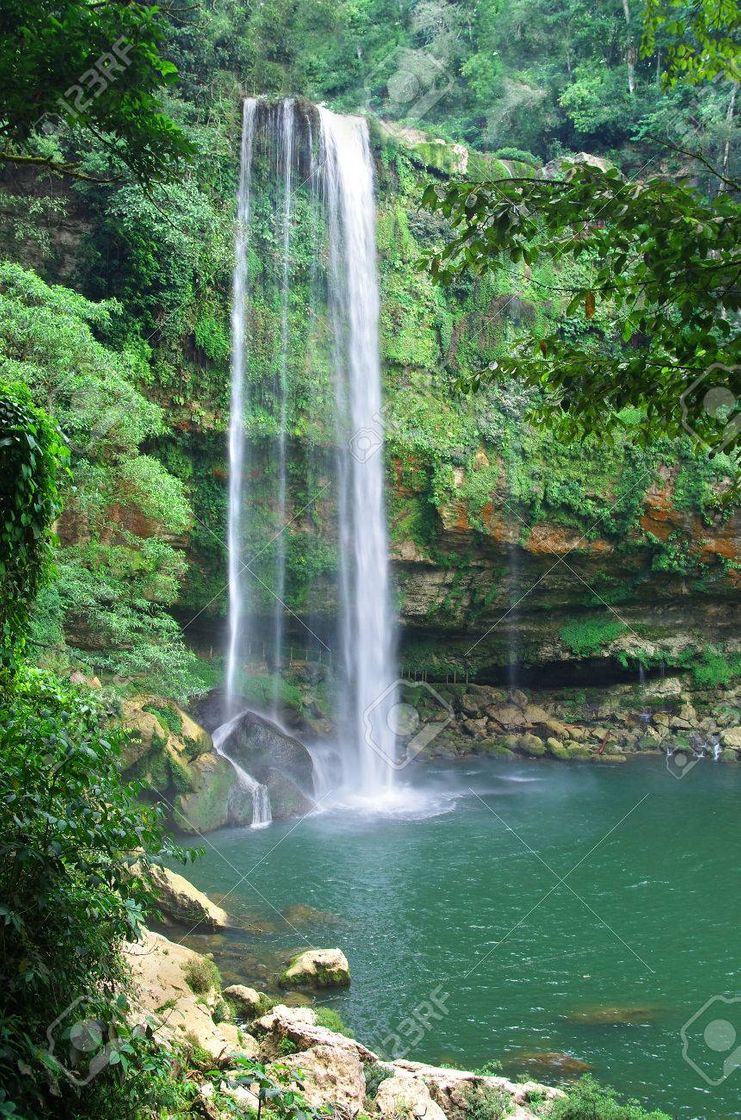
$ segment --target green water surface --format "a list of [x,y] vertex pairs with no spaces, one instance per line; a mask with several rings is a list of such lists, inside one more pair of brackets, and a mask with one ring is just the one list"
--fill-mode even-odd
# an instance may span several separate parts
[[[473,762],[422,769],[405,779],[424,792],[411,810],[388,816],[342,807],[260,831],[228,829],[208,837],[206,857],[187,871],[194,882],[213,896],[228,894],[225,907],[252,929],[208,939],[196,931],[187,940],[193,947],[213,949],[226,978],[267,987],[288,954],[310,945],[343,947],[352,966],[352,987],[329,1000],[361,1040],[385,1054],[474,1069],[495,1058],[509,1076],[527,1075],[554,1082],[588,1064],[599,1079],[676,1117],[712,1120],[741,1116],[741,1066],[722,1080],[741,1053],[741,984],[738,979],[741,769],[705,761],[677,780],[661,762],[637,760],[620,767],[550,763]],[[681,1028],[710,1000],[709,1008],[689,1027],[688,1061],[683,1058]]]

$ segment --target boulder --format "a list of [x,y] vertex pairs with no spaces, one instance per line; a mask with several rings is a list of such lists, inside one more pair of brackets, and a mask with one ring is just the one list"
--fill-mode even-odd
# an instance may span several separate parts
[[720,752],[720,760],[725,763],[735,763],[739,761],[741,757],[734,749],[726,748]]
[[[214,903],[183,876],[162,866],[150,865],[148,869],[148,875],[157,900],[158,909],[166,918],[182,925],[192,926],[197,925],[203,931],[227,928],[230,924],[227,912]],[[137,864],[137,873],[141,872]]]
[[338,1109],[341,1116],[355,1116],[363,1110],[366,1088],[363,1065],[356,1051],[327,1044],[319,1044],[299,1053],[281,1057],[278,1063],[281,1067],[296,1071],[302,1086],[302,1094],[311,1106],[318,1107],[325,1106],[333,1110]]
[[536,732],[543,738],[554,737],[560,742],[569,738],[569,732],[567,726],[563,723],[551,717],[549,717],[537,723]]
[[559,741],[553,737],[549,737],[546,741],[546,750],[549,755],[558,759],[565,760],[569,758],[569,750]]
[[253,988],[239,984],[229,986],[223,990],[223,994],[233,1005],[239,1017],[248,1020],[254,1019],[258,1015],[263,1012],[270,1001],[269,997]]
[[737,726],[724,729],[720,735],[720,740],[723,747],[728,749],[737,750],[741,750],[741,727]]
[[[530,1081],[514,1082],[502,1076],[490,1075],[478,1075],[472,1072],[431,1066],[399,1058],[390,1065],[396,1070],[412,1074],[427,1086],[433,1099],[442,1109],[448,1120],[467,1120],[470,1114],[470,1097],[472,1088],[485,1087],[510,1096],[510,1106],[506,1120],[537,1120],[536,1103],[541,1104],[544,1100],[549,1101],[564,1095],[561,1090]],[[532,1109],[528,1107],[531,1097],[533,1101]]]
[[286,988],[300,988],[321,989],[345,987],[350,984],[350,970],[346,955],[339,949],[314,949],[303,952],[294,957],[279,979],[280,986]]
[[484,718],[480,719],[467,719],[463,721],[461,728],[464,734],[472,738],[480,738],[486,736],[487,732],[487,720]]
[[525,719],[522,710],[513,704],[507,704],[499,707],[495,706],[488,708],[488,715],[499,724],[502,729],[507,730],[514,730],[519,729],[525,726]]
[[235,720],[231,732],[220,748],[224,754],[245,770],[259,782],[267,786],[270,796],[273,819],[283,819],[310,811],[314,804],[313,762],[307,749],[299,740],[285,733],[274,723],[251,711],[246,711]]
[[429,1089],[424,1081],[405,1072],[399,1070],[395,1075],[382,1081],[378,1089],[374,1103],[374,1112],[387,1120],[396,1120],[400,1117],[414,1118],[414,1120],[447,1120],[446,1115],[438,1104],[433,1099]]
[[518,749],[528,755],[535,757],[540,757],[544,755],[546,750],[544,742],[536,736],[530,733],[521,735],[517,739]]
[[469,717],[475,717],[479,715],[486,705],[486,701],[480,697],[473,694],[468,693],[461,696],[460,701],[460,707],[462,712]]
[[228,760],[213,752],[201,755],[189,765],[190,789],[176,795],[174,803],[173,820],[178,829],[187,834],[207,833],[228,825],[249,825],[252,820],[253,810],[251,793],[238,781],[236,772]]
[[548,712],[540,706],[533,704],[527,704],[522,712],[528,725],[532,725],[546,722],[550,717]]
[[363,1063],[379,1061],[378,1057],[360,1042],[321,1026],[316,1023],[316,1013],[309,1007],[290,1007],[280,1004],[252,1024],[251,1029],[260,1038],[260,1049],[264,1058],[275,1059],[284,1053],[284,1042],[287,1038],[293,1043],[297,1051],[304,1051],[318,1045],[326,1045],[355,1052]]

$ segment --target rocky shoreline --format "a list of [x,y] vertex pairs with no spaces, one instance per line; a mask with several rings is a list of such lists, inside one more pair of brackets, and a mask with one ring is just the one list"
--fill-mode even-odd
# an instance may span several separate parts
[[[220,1072],[217,1087],[212,1079],[202,1078],[198,1087],[201,1100],[213,1120],[235,1115],[253,1115],[258,1106],[257,1085],[249,1083],[249,1062],[257,1062],[286,1085],[298,1087],[309,1106],[331,1110],[332,1116],[349,1119],[359,1115],[386,1120],[403,1117],[430,1120],[467,1120],[473,1094],[497,1101],[512,1120],[540,1120],[536,1107],[564,1095],[561,1090],[529,1080],[519,1084],[499,1076],[433,1066],[401,1058],[387,1061],[358,1040],[321,1024],[319,1013],[313,1007],[287,1005],[241,985],[221,988],[220,977],[211,959],[148,929],[141,940],[127,945],[124,953],[131,972],[130,1017],[133,1027],[147,1027],[161,1047],[208,1055]],[[305,959],[340,952],[336,950],[320,950],[301,954]],[[314,988],[311,976],[293,975],[298,984]],[[216,1093],[229,1100],[229,1112],[220,1108]]]

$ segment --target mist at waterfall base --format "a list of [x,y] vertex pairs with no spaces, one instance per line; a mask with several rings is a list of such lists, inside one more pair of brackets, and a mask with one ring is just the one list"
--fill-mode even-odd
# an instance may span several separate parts
[[[701,761],[681,780],[674,779],[661,759],[637,759],[619,768],[484,759],[420,768],[419,783],[438,815],[385,817],[349,810],[316,815],[249,835],[239,828],[211,834],[207,858],[190,866],[189,877],[213,896],[233,890],[224,905],[250,931],[190,939],[193,948],[213,951],[226,980],[275,992],[274,979],[289,955],[311,945],[341,946],[350,961],[353,981],[348,991],[318,997],[338,1010],[358,1039],[377,1051],[439,984],[448,993],[447,1012],[410,1048],[409,1059],[474,1068],[497,1058],[508,1076],[526,1075],[551,1083],[560,1077],[546,1055],[567,1054],[590,1065],[597,1079],[681,1120],[740,1117],[739,1070],[713,1089],[683,1060],[680,1029],[711,997],[738,989],[738,903],[740,769]],[[709,1049],[699,1058],[714,1063],[719,1056]]]
[[[214,737],[219,752],[229,759],[229,733],[241,705],[239,684],[253,640],[265,640],[265,634],[250,632],[251,607],[264,591],[269,595],[272,620],[268,637],[273,676],[271,703],[261,713],[280,723],[281,674],[286,662],[287,623],[303,626],[308,637],[331,654],[330,646],[286,603],[289,532],[297,517],[289,510],[289,482],[302,472],[308,485],[322,455],[329,482],[324,488],[336,508],[334,532],[336,620],[333,642],[337,648],[332,740],[311,743],[317,762],[317,791],[320,801],[351,798],[376,807],[393,807],[400,799],[394,792],[396,740],[387,712],[394,707],[396,624],[391,604],[384,485],[383,436],[373,168],[366,120],[298,106],[292,97],[272,104],[249,98],[243,106],[233,288],[228,517],[229,634],[226,661],[224,722]],[[320,454],[292,453],[290,433],[297,422],[297,387],[290,357],[295,332],[304,340],[308,355],[317,352],[318,305],[321,298],[328,322],[326,399],[304,402],[301,426],[314,431]],[[292,276],[296,266],[295,211],[303,206],[313,213],[312,305],[300,323],[292,313]],[[274,485],[266,500],[273,522],[264,527],[270,570],[265,579],[253,561],[257,499],[252,428],[268,432],[267,468]],[[252,356],[257,302],[276,300],[272,374],[256,376]],[[253,249],[254,210],[268,190],[276,200],[267,262]],[[254,824],[268,823],[258,809],[268,793],[238,766],[239,780],[253,790]],[[360,448],[372,432],[369,454]],[[260,277],[259,299],[251,273]],[[313,612],[311,586],[307,614]],[[255,183],[255,166],[263,177]]]

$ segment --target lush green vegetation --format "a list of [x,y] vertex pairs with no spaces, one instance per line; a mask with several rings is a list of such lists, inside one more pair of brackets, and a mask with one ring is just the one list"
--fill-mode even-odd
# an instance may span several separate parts
[[665,1113],[658,1111],[648,1111],[642,1108],[638,1102],[622,1100],[614,1090],[600,1086],[591,1076],[585,1076],[569,1089],[565,1097],[546,1107],[544,1114],[550,1120],[670,1120]]
[[136,4],[85,3],[81,0],[18,0],[4,4],[0,21],[0,68],[3,78],[0,94],[0,161],[61,170],[67,174],[86,176],[80,167],[79,146],[92,139],[114,175],[122,165],[143,182],[175,170],[179,159],[190,152],[184,136],[162,111],[160,92],[176,76],[176,68],[157,51],[166,29],[155,7]]
[[[117,762],[125,737],[103,702],[47,673],[23,667],[0,702],[0,899],[2,982],[0,986],[0,1058],[5,1116],[77,1115],[77,1091],[62,1072],[65,1030],[77,1019],[96,1017],[111,1029],[125,1019],[127,974],[121,956],[122,941],[136,938],[151,903],[145,880],[130,873],[130,862],[177,851],[163,837],[158,811],[136,800],[137,788],[123,786]],[[102,1079],[110,1082],[111,1102],[106,1104],[107,1088],[97,1087],[85,1105],[85,1115],[117,1116],[116,1070]],[[129,1042],[134,1069],[149,1044]],[[46,1031],[58,1026],[56,1056],[48,1052]],[[83,996],[86,1000],[85,1013],[68,1018]],[[137,1080],[128,1090],[142,1090]]]

